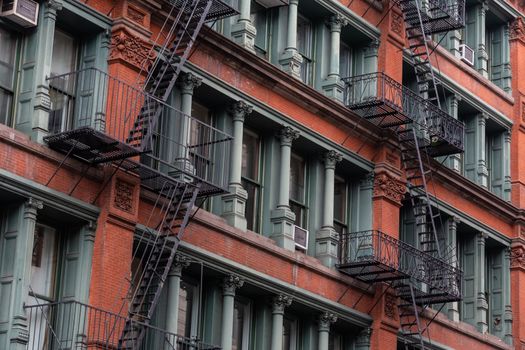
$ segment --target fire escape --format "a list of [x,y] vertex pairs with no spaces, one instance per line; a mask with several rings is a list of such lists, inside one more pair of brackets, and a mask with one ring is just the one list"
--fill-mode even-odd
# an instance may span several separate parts
[[[218,349],[151,327],[151,321],[169,271],[195,205],[210,196],[225,193],[227,184],[225,169],[228,163],[229,149],[232,137],[175,109],[166,103],[181,71],[204,24],[238,13],[220,0],[171,0],[166,2],[163,9],[168,15],[155,46],[156,62],[148,69],[146,80],[137,88],[93,67],[48,78],[52,107],[50,118],[60,116],[71,124],[47,135],[44,140],[53,149],[66,154],[48,182],[50,183],[68,158],[75,158],[85,163],[80,178],[69,192],[73,193],[84,176],[91,167],[103,165],[109,169],[104,183],[91,201],[95,202],[118,170],[133,174],[139,178],[143,189],[155,195],[147,226],[151,228],[148,233],[148,250],[134,251],[134,258],[140,259],[141,270],[129,287],[128,312],[115,314],[72,301],[27,308],[30,314],[41,318],[42,329],[35,329],[30,337],[36,350],[36,341],[40,342],[42,333],[53,348],[55,342],[61,346],[88,346],[93,343],[102,348],[135,349],[148,348],[153,333],[162,341],[158,348]],[[76,326],[64,331],[64,326],[53,326],[51,320],[60,314],[66,314]],[[166,123],[171,123],[168,133]]]
[[412,91],[383,73],[367,74],[344,79],[346,86],[345,102],[347,107],[379,127],[395,132],[399,140],[402,162],[405,172],[409,199],[415,220],[417,241],[414,247],[379,231],[370,231],[345,234],[341,236],[338,268],[341,272],[368,283],[387,282],[395,290],[399,300],[399,311],[401,334],[407,348],[425,349],[424,335],[433,319],[425,323],[422,316],[425,309],[433,305],[461,300],[461,273],[440,241],[443,236],[439,232],[440,213],[437,205],[432,205],[429,184],[433,182],[430,161],[432,157],[449,155],[463,152],[464,142],[464,124],[442,110],[439,97],[439,82],[435,76],[430,56],[435,48],[431,35],[461,28],[464,24],[464,0],[395,0],[404,16],[406,38],[417,82],[417,92]]

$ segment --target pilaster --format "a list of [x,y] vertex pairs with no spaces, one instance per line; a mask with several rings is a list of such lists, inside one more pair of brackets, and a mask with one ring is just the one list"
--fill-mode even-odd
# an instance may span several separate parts
[[303,61],[302,57],[297,50],[297,26],[298,6],[299,0],[290,0],[288,10],[287,35],[287,46],[279,61],[284,71],[296,78],[301,79],[301,65]]
[[251,0],[240,0],[239,3],[240,14],[237,22],[232,27],[231,31],[231,35],[234,41],[246,49],[254,53],[255,53],[254,41],[257,33],[256,29],[253,25],[250,18],[250,14]]
[[251,114],[253,107],[242,101],[237,101],[229,108],[228,112],[231,116],[233,121],[233,142],[231,150],[229,189],[229,193],[222,196],[223,206],[222,216],[229,224],[246,231],[247,223],[245,216],[245,208],[248,197],[247,193],[241,184],[243,133],[243,126],[246,115]]
[[486,48],[486,13],[488,9],[488,2],[484,0],[478,5],[476,27],[478,36],[477,59],[476,65],[478,72],[488,79],[488,61],[489,57]]
[[277,207],[271,212],[270,217],[272,225],[272,233],[270,238],[274,239],[279,246],[289,250],[295,250],[294,233],[295,214],[290,210],[289,203],[289,193],[291,150],[292,142],[299,137],[299,131],[287,126],[280,130],[279,136],[281,143],[280,149],[281,153],[279,184],[279,193]]
[[476,282],[477,286],[476,291],[477,291],[476,304],[476,315],[475,317],[477,330],[482,333],[488,332],[488,326],[487,322],[488,316],[488,305],[485,294],[486,265],[486,258],[485,251],[487,234],[483,232],[479,232],[476,237],[476,251],[477,249],[476,257],[477,258],[476,265]]
[[232,350],[232,346],[234,307],[234,302],[235,294],[237,289],[242,287],[244,283],[244,280],[238,276],[234,275],[230,275],[225,277],[224,277],[222,286],[223,292],[222,320],[221,327],[221,348],[224,350]]
[[488,172],[486,160],[486,123],[488,116],[482,113],[477,116],[476,134],[477,162],[477,174],[478,184],[488,189]]
[[503,317],[503,333],[504,337],[503,339],[508,345],[513,345],[513,315],[511,299],[511,273],[510,269],[511,265],[511,247],[508,247],[505,251],[503,271],[504,283],[504,289],[503,302],[505,307]]
[[292,297],[285,295],[281,294],[272,298],[272,323],[271,346],[271,350],[283,350],[283,321],[285,308],[291,305],[292,301]]
[[[448,109],[449,115],[456,119],[458,119],[459,102],[461,101],[461,97],[456,94],[451,94],[447,99],[448,105]],[[449,158],[447,162],[449,167],[460,174],[462,170],[461,167],[461,158],[460,154],[454,154],[449,156]]]
[[334,192],[335,170],[336,164],[342,160],[342,155],[334,150],[330,150],[324,154],[325,174],[324,192],[323,203],[323,219],[321,229],[317,232],[316,239],[316,257],[326,266],[333,267],[337,261],[338,247],[339,237],[333,226],[334,216]]
[[[450,258],[450,262],[452,266],[459,267],[458,259],[457,254],[457,226],[460,222],[460,218],[455,216],[448,219],[448,243],[450,247],[449,254]],[[453,302],[448,304],[448,317],[455,322],[459,322],[460,318],[459,307],[459,302]],[[461,286],[457,286],[458,288]]]

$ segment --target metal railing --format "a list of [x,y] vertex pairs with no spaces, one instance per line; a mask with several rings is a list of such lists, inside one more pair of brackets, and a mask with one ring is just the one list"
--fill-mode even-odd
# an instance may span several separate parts
[[[408,0],[395,0],[394,3],[402,7],[403,11],[411,10],[415,10],[417,6],[415,1],[420,1],[419,7],[422,12],[422,18],[424,27],[427,34],[442,32],[462,28],[465,22],[465,0]],[[420,20],[416,18],[410,22]]]
[[[128,84],[98,69],[90,68],[48,78],[50,89],[51,109],[50,113],[49,130],[51,135],[83,128],[90,128],[120,142],[138,148],[147,145],[147,149],[139,149],[146,154],[142,158],[144,163],[169,175],[183,175],[202,180],[222,189],[226,188],[230,153],[231,136],[215,128],[181,112],[139,88]],[[140,123],[145,130],[144,136],[149,139],[142,142],[130,138],[130,132],[136,125],[138,114],[142,117]]]
[[452,117],[433,104],[388,76],[381,72],[377,72],[342,79],[345,83],[345,104],[351,109],[366,109],[376,103],[383,103],[393,110],[401,114],[408,119],[427,131],[431,140],[440,139],[462,150],[464,146],[464,123]]
[[27,313],[29,325],[29,338],[27,350],[74,349],[121,349],[119,348],[142,350],[152,349],[169,350],[221,350],[219,346],[206,344],[195,339],[186,338],[137,321],[132,322],[132,326],[145,327],[146,335],[142,344],[130,344],[129,340],[125,345],[119,343],[127,318],[107,311],[75,301],[64,301],[61,302],[37,304],[24,307]]
[[390,269],[398,272],[406,278],[411,278],[426,285],[430,288],[437,289],[451,295],[461,296],[461,287],[462,271],[446,262],[382,232],[375,230],[364,231],[344,234],[340,235],[338,262],[338,269],[354,265],[364,266],[368,263],[372,265],[380,264]]

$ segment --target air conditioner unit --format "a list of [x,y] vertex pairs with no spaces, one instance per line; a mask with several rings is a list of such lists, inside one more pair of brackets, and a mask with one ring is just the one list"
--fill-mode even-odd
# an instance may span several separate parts
[[14,22],[23,27],[33,27],[37,25],[38,17],[39,4],[32,0],[1,0],[0,16],[8,19]]
[[308,245],[309,231],[296,225],[294,225],[294,239],[296,248],[306,251],[308,247]]
[[464,44],[463,44],[459,46],[459,48],[460,56],[461,60],[471,65],[474,65],[474,50],[468,46]]

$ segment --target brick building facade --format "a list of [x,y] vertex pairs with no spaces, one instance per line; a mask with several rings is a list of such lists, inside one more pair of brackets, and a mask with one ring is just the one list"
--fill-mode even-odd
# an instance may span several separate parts
[[[461,26],[424,36],[437,89],[436,97],[421,92],[418,68],[422,59],[413,57],[406,1],[252,0],[209,1],[211,8],[201,24],[180,9],[191,1],[121,0],[48,0],[39,2],[37,25],[26,28],[0,16],[0,349],[142,348],[147,349],[359,350],[372,349],[525,349],[525,303],[519,295],[525,281],[525,163],[519,156],[525,132],[525,8],[521,2],[490,0],[431,4],[422,0],[420,16],[434,6],[459,7]],[[420,159],[426,183],[424,187],[411,179],[401,132],[423,132]],[[174,38],[184,37],[172,23],[189,20],[185,33],[196,32],[196,44],[169,48]],[[410,280],[419,292],[407,299],[419,305],[414,309],[400,291],[399,281]],[[158,253],[159,235],[164,249],[174,243],[176,254]],[[180,242],[163,238],[162,232],[185,234]],[[434,243],[421,240],[427,229],[435,234]],[[452,150],[430,153],[448,141]],[[156,93],[149,93],[144,81],[157,85]],[[393,115],[404,120],[385,126]],[[174,78],[164,82],[160,70]]]

